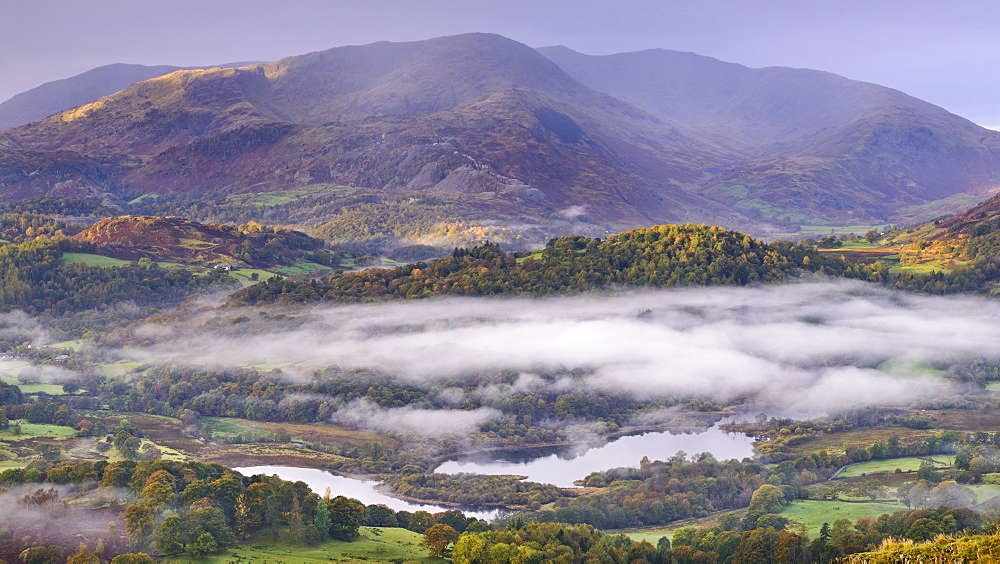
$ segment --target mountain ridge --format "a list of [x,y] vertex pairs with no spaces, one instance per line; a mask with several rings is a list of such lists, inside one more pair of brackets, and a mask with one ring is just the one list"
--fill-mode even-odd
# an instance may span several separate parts
[[[583,55],[562,46],[538,49],[584,83],[618,97],[655,114],[678,119],[687,124],[713,127],[742,147],[757,142],[746,164],[720,175],[702,188],[724,201],[754,205],[755,195],[772,204],[777,200],[768,194],[770,184],[783,183],[810,187],[819,194],[820,207],[872,209],[874,218],[890,219],[892,207],[953,196],[956,185],[983,196],[997,183],[1000,173],[997,163],[1000,136],[948,111],[890,88],[849,79],[821,71],[780,67],[751,68],[698,55],[660,49],[601,56]],[[730,186],[747,187],[749,194],[727,197]],[[936,155],[945,153],[953,160],[944,166]],[[873,199],[862,193],[875,192]],[[847,194],[837,194],[846,186]]]
[[[902,209],[964,193],[983,195],[1000,181],[1000,135],[898,92],[819,71],[777,68],[753,69],[700,56],[659,50],[594,58],[564,49],[534,49],[495,34],[466,34],[421,41],[336,48],[234,69],[183,70],[136,83],[110,96],[3,133],[0,146],[0,195],[16,198],[42,191],[105,198],[120,204],[166,193],[217,203],[233,195],[352,186],[374,201],[403,202],[428,195],[456,202],[487,221],[545,223],[569,212],[607,231],[679,221],[718,223],[754,232],[806,222],[886,222]],[[58,152],[75,164],[51,170],[36,165]],[[318,214],[329,216],[353,200],[333,198]],[[592,83],[609,59],[619,71],[600,84]],[[642,68],[646,82],[632,84]],[[544,57],[555,52],[570,63]],[[688,100],[674,109],[672,100]]]

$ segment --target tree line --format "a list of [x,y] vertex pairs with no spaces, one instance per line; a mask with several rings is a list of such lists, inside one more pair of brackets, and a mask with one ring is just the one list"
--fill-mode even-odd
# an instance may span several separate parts
[[472,296],[495,295],[524,295],[537,296],[621,287],[666,287],[712,285],[742,285],[783,280],[807,272],[881,281],[889,275],[881,265],[858,265],[820,253],[812,246],[786,242],[764,243],[743,234],[721,228],[686,224],[661,226],[625,232],[602,240],[577,236],[554,239],[540,251],[508,254],[495,244],[456,249],[450,256],[427,263],[418,263],[391,269],[370,269],[360,272],[348,272],[310,282],[270,281],[243,289],[230,296],[230,304],[290,303],[321,300],[354,301],[424,297],[442,294]]

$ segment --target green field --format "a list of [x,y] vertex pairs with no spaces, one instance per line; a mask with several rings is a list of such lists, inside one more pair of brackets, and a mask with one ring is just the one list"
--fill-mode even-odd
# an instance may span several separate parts
[[[63,257],[64,263],[69,264],[77,262],[82,262],[90,266],[111,267],[127,265],[134,261],[113,258],[100,255],[84,253],[64,253]],[[164,261],[155,261],[157,265],[164,268],[175,267],[189,267],[189,265],[185,265],[181,263]],[[206,270],[200,268],[197,270]]]
[[[882,503],[806,500],[796,500],[785,506],[780,515],[805,526],[810,537],[815,538],[824,522],[832,524],[836,519],[845,518],[854,521],[861,517],[876,517],[884,513],[890,513],[907,508],[900,503]],[[659,528],[654,528],[636,531],[622,531],[627,536],[637,542],[647,541],[655,546],[660,538],[664,536],[672,537],[679,527],[675,524]],[[695,526],[709,526],[706,524],[698,524]],[[794,525],[788,529],[795,529]]]
[[297,547],[278,545],[250,545],[229,549],[223,553],[200,560],[177,558],[168,558],[161,561],[178,562],[209,562],[221,564],[240,562],[276,563],[281,562],[325,562],[338,561],[355,562],[359,561],[436,562],[447,562],[443,559],[427,557],[428,549],[421,546],[422,535],[405,529],[362,527],[359,531],[362,537],[353,542],[328,541],[315,547]]
[[15,376],[21,369],[30,365],[29,362],[17,360],[13,360],[9,361],[0,361],[0,376],[5,375]]
[[79,350],[82,345],[83,345],[84,341],[80,339],[74,339],[76,340],[61,341],[63,342],[53,343],[48,346],[51,348],[66,348],[74,350]]
[[901,263],[890,268],[889,272],[894,273],[929,274],[935,272],[946,272],[948,269],[936,263],[904,264]]
[[110,267],[130,264],[130,261],[112,258],[94,254],[80,253],[64,253],[63,259],[66,264],[78,262],[82,262],[90,266]]
[[9,372],[5,375],[0,376],[0,380],[7,384],[18,386],[23,394],[35,394],[42,392],[52,395],[60,395],[65,394],[61,384],[39,383],[20,383],[12,373]]
[[[227,272],[229,276],[237,280],[244,287],[252,285],[278,275],[267,270],[248,268],[241,268],[241,269]],[[255,272],[258,276],[258,280],[253,280],[252,276]]]
[[921,462],[926,459],[932,460],[940,467],[950,466],[953,462],[953,457],[940,455],[929,457],[914,457],[879,460],[855,464],[847,467],[837,475],[837,478],[847,478],[867,475],[892,473],[899,469],[903,472],[914,472],[919,469]]
[[295,362],[271,363],[267,363],[248,365],[246,367],[262,372],[270,372],[274,370],[281,370],[287,367],[296,366],[308,366],[302,361],[297,361]]
[[142,202],[147,199],[158,200],[159,196],[158,194],[151,193],[147,194],[144,194],[128,202],[131,205],[138,204]]
[[22,383],[18,381],[17,377],[21,370],[29,366],[30,363],[22,361],[0,361],[0,380],[7,384],[18,386],[23,394],[35,394],[42,392],[52,395],[65,395],[61,384],[45,383],[40,382],[32,383]]
[[914,361],[909,359],[901,358],[893,358],[878,365],[876,369],[884,373],[893,373],[898,376],[909,377],[919,376],[920,377],[945,377],[945,372],[927,363]]
[[996,484],[978,484],[974,485],[966,485],[976,493],[978,502],[981,503],[1000,495],[1000,485]]
[[833,523],[836,519],[847,518],[853,522],[862,517],[876,517],[884,513],[890,513],[907,508],[899,503],[860,503],[837,501],[805,500],[797,500],[786,505],[780,515],[805,526],[810,537],[815,537],[824,523]]
[[[76,432],[74,428],[56,425],[29,423],[23,420],[10,420],[10,429],[0,431],[0,439],[7,440],[14,440],[31,436],[49,436],[53,437],[66,436],[74,436]],[[16,422],[21,424],[21,436],[14,435],[13,428]]]
[[656,546],[660,538],[666,536],[672,538],[676,528],[667,529],[651,529],[634,532],[624,532],[625,535],[636,542],[641,542],[645,541],[655,546]]
[[229,196],[228,202],[246,205],[253,205],[274,206],[289,203],[294,201],[319,195],[334,194],[345,196],[352,194],[359,189],[330,183],[319,183],[302,186],[297,189],[250,194],[240,194]]
[[97,366],[97,371],[102,375],[106,377],[116,377],[134,371],[143,366],[143,363],[132,361],[122,360],[112,363],[101,364]]
[[332,268],[316,263],[304,260],[298,260],[293,265],[281,267],[273,268],[272,271],[285,276],[293,276],[309,274],[316,274],[331,271]]
[[242,426],[229,418],[206,417],[202,419],[202,433],[208,436],[216,434],[230,434],[234,435],[240,433],[260,433],[260,431],[251,427]]

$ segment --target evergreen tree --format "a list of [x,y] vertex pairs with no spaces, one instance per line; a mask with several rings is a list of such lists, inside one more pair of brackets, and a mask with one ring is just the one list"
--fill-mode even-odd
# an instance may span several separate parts
[[326,500],[321,499],[317,505],[314,523],[319,533],[321,542],[330,538],[330,533],[331,523],[329,509]]

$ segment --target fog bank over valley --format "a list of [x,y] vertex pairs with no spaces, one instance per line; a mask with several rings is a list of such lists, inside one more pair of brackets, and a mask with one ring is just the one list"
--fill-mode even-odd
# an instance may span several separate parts
[[[125,354],[141,361],[271,367],[278,366],[288,378],[306,378],[315,367],[372,368],[418,386],[439,387],[441,404],[460,406],[465,394],[459,386],[469,375],[517,371],[514,383],[481,385],[474,393],[497,399],[517,393],[563,393],[576,390],[627,393],[638,399],[682,396],[711,398],[722,401],[751,396],[764,405],[790,406],[812,412],[868,405],[897,405],[945,391],[946,382],[926,365],[995,354],[1000,348],[1000,304],[970,297],[941,298],[903,294],[863,283],[817,281],[746,288],[708,288],[535,299],[488,299],[458,298],[310,308],[273,316],[274,312],[221,310],[189,324],[141,327],[134,333],[155,340],[151,346],[127,348]],[[381,427],[423,427],[433,435],[438,427],[427,409],[385,410],[355,402],[334,417],[340,422],[380,421]],[[499,413],[479,409],[450,424],[451,428],[470,426]]]

